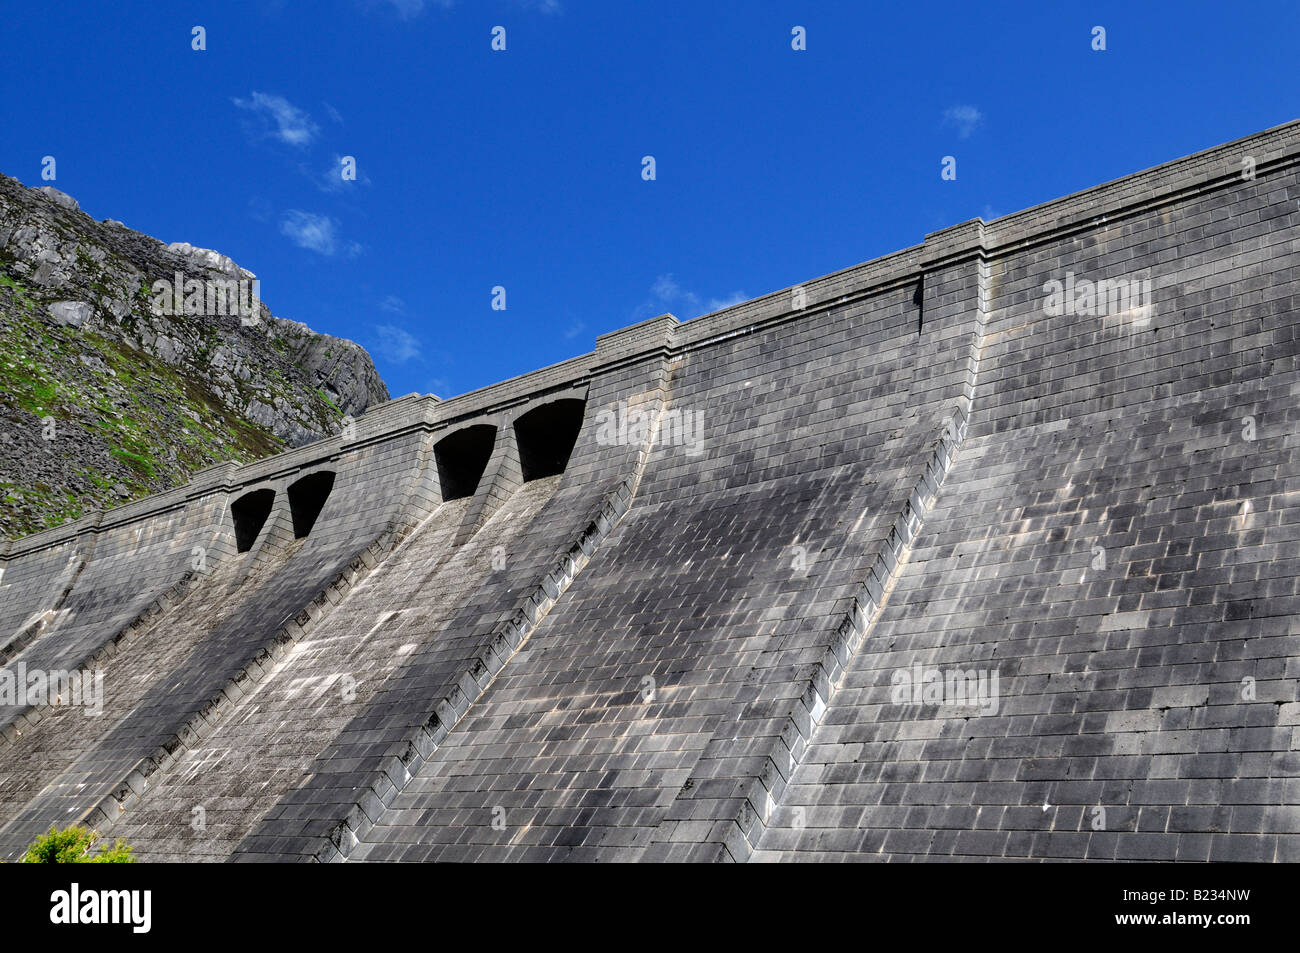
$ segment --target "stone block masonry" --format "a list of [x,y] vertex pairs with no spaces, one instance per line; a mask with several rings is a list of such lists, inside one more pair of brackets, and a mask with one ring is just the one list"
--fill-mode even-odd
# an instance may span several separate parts
[[[598,338],[595,352],[447,401],[413,395],[377,407],[346,434],[248,465],[210,468],[185,487],[0,547],[0,665],[102,671],[106,697],[99,717],[54,704],[0,710],[0,857],[11,859],[49,824],[81,820],[132,843],[142,859],[225,861],[634,860],[1300,860],[1300,369],[1297,365],[1300,123],[1293,123],[991,222],[962,222],[909,249],[682,324],[668,314]],[[949,690],[963,678],[987,691],[978,702]]]

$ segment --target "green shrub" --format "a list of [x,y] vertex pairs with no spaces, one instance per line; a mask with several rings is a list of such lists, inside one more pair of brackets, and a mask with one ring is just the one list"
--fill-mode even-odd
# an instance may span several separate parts
[[74,824],[61,831],[52,825],[49,833],[38,838],[28,849],[22,858],[21,863],[136,863],[131,854],[132,848],[119,839],[112,848],[101,848],[98,853],[94,853],[94,847],[99,838],[99,833]]

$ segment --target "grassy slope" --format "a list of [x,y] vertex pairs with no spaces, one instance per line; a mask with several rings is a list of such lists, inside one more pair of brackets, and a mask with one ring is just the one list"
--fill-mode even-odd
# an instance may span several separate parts
[[215,397],[156,358],[93,332],[60,327],[46,318],[37,294],[0,272],[0,443],[0,497],[0,535],[14,537],[56,526],[95,508],[106,508],[184,482],[190,472],[226,459],[251,460],[285,449],[279,438],[228,411]]

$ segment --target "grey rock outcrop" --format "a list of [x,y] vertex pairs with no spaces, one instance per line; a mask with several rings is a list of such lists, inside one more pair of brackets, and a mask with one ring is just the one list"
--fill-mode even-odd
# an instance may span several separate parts
[[[11,438],[0,443],[0,536],[30,532],[123,498],[114,486],[128,486],[132,498],[183,482],[188,473],[227,458],[246,460],[338,433],[346,421],[389,397],[367,352],[354,342],[314,332],[305,323],[277,318],[261,300],[255,274],[220,252],[181,241],[167,244],[113,220],[97,221],[81,210],[76,200],[51,186],[31,188],[0,174],[0,431]],[[56,440],[45,436],[47,419],[55,420]]]
[[80,210],[79,203],[69,195],[61,191],[50,186],[44,186],[37,190],[52,201],[64,208],[74,211]]
[[218,271],[237,277],[256,278],[254,274],[240,267],[229,257],[210,249],[197,248],[187,242],[173,242],[166,247],[168,251],[187,258],[199,266]]
[[58,325],[80,328],[90,320],[93,314],[92,306],[85,302],[61,301],[48,305],[47,310]]
[[[199,381],[220,385],[225,391],[274,387],[274,369],[317,401],[315,406],[288,400],[290,419],[276,421],[271,431],[287,441],[294,432],[314,439],[336,431],[339,414],[359,415],[369,406],[388,399],[388,393],[368,354],[354,342],[314,332],[305,324],[275,317],[264,304],[259,304],[260,331],[220,317],[194,318],[155,313],[153,283],[181,274],[185,280],[253,279],[257,276],[222,253],[183,242],[166,244],[109,220],[97,222],[81,211],[75,199],[49,186],[30,190],[11,178],[0,175],[0,265],[47,300],[84,303],[84,307],[59,309],[59,319],[78,327],[86,325],[183,367]],[[250,379],[230,376],[207,360],[219,348],[239,355],[241,364],[253,371]],[[319,388],[336,407],[336,413],[314,393]]]

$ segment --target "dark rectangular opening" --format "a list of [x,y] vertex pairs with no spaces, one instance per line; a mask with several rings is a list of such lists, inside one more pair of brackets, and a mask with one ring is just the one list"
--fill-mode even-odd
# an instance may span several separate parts
[[913,296],[912,301],[917,310],[917,323],[918,334],[922,333],[924,316],[924,276],[922,275],[918,280],[917,286]]
[[237,548],[238,553],[249,552],[264,526],[271,512],[276,492],[268,487],[246,494],[231,504],[231,513],[234,524]]
[[441,439],[434,447],[435,458],[443,500],[447,501],[472,496],[475,492],[489,462],[496,438],[497,427],[480,424],[459,430]]
[[514,424],[523,478],[525,482],[562,473],[566,468],[581,428],[585,411],[585,402],[577,399],[561,399],[544,404],[520,416]]
[[295,538],[307,537],[313,528],[325,503],[329,497],[335,480],[335,473],[330,471],[321,471],[304,477],[287,488]]

